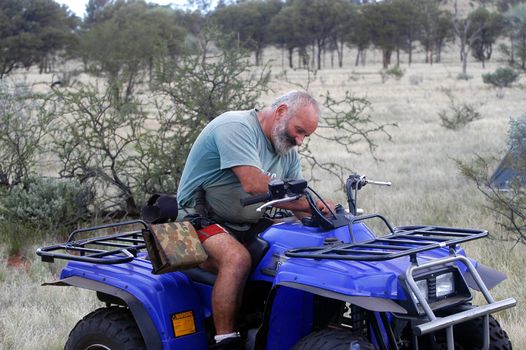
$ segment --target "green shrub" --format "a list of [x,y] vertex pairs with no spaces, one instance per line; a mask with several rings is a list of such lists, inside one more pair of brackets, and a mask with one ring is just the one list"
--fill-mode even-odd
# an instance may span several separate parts
[[92,192],[76,180],[29,177],[26,181],[15,186],[10,190],[5,192],[0,198],[0,219],[9,222],[30,224],[32,226],[44,229],[55,230],[60,227],[72,225],[89,217],[89,208],[93,200]]
[[447,95],[450,101],[450,106],[449,110],[444,110],[438,113],[441,121],[441,125],[445,128],[453,130],[457,130],[465,126],[472,121],[480,119],[481,117],[480,113],[471,105],[466,103],[458,103],[453,97],[451,93],[446,92]]
[[401,69],[399,65],[397,65],[393,67],[385,70],[380,70],[380,74],[382,78],[382,83],[383,83],[391,77],[397,79],[395,80],[399,80],[403,77],[404,73],[405,72]]
[[497,70],[493,73],[482,74],[482,78],[484,83],[493,85],[493,86],[501,88],[510,86],[513,83],[519,78],[519,73],[513,69],[508,67],[501,67],[496,69]]

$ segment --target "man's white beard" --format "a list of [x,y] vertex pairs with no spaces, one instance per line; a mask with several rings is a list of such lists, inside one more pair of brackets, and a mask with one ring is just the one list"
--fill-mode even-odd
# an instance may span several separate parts
[[290,143],[288,138],[287,131],[287,125],[290,118],[287,116],[281,119],[278,123],[275,124],[272,130],[271,135],[273,145],[276,152],[281,155],[286,154],[294,145]]

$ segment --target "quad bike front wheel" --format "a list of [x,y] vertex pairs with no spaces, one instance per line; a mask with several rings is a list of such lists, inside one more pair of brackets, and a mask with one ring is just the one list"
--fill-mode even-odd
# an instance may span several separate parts
[[[478,318],[454,326],[454,335],[455,349],[462,350],[477,350],[482,349],[483,343],[483,318]],[[506,332],[502,328],[499,323],[491,314],[489,317],[489,331],[490,341],[489,350],[512,350],[512,344]],[[447,349],[445,335],[442,335],[439,339],[439,349]]]
[[295,345],[294,350],[347,350],[351,349],[370,350],[375,350],[376,348],[369,342],[360,337],[354,336],[347,331],[335,329],[324,329],[324,330],[313,332],[303,338]]
[[70,333],[64,349],[67,350],[137,350],[146,349],[145,343],[133,317],[129,309],[121,307],[105,307],[96,310],[87,315],[81,320],[76,325]]
[[[483,338],[483,318],[479,318],[468,322],[457,325],[455,331],[455,335],[458,335],[458,343],[465,349],[482,349]],[[491,314],[489,317],[489,329],[490,343],[489,350],[512,350],[512,345],[506,332],[502,328],[499,323]]]

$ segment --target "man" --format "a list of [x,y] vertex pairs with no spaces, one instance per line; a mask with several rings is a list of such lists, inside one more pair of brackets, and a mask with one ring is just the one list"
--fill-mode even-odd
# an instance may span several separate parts
[[[268,192],[268,183],[273,179],[294,179],[301,178],[301,167],[298,153],[295,146],[300,146],[306,137],[310,136],[317,128],[320,115],[319,105],[308,93],[292,91],[274,100],[272,105],[261,110],[237,111],[226,112],[215,119],[206,126],[196,140],[189,154],[181,179],[177,196],[181,207],[188,211],[195,207],[200,197],[204,195],[209,216],[218,222],[240,231],[245,230],[260,219],[262,214],[256,212],[255,206],[242,207],[239,200],[250,195]],[[213,314],[218,348],[235,348],[241,346],[241,340],[234,327],[236,311],[241,300],[243,287],[251,267],[251,258],[246,248],[230,234],[220,233],[208,237],[202,244],[210,257],[201,268],[218,273],[212,295]],[[291,210],[299,217],[306,215],[309,211],[308,203],[304,199],[280,205],[283,208]],[[320,204],[321,210],[327,210]]]

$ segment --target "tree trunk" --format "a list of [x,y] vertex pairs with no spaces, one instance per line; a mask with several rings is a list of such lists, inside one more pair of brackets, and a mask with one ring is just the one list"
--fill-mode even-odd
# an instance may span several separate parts
[[382,51],[383,55],[383,68],[386,69],[388,68],[391,62],[391,57],[392,51],[387,49],[385,49]]
[[339,68],[342,68],[343,66],[343,58],[344,44],[343,39],[340,44],[340,49],[338,51],[338,62]]
[[317,69],[320,70],[321,70],[321,59],[322,47],[321,43],[318,42],[317,49]]
[[289,48],[288,50],[288,54],[289,68],[293,69],[293,54],[294,48]]

